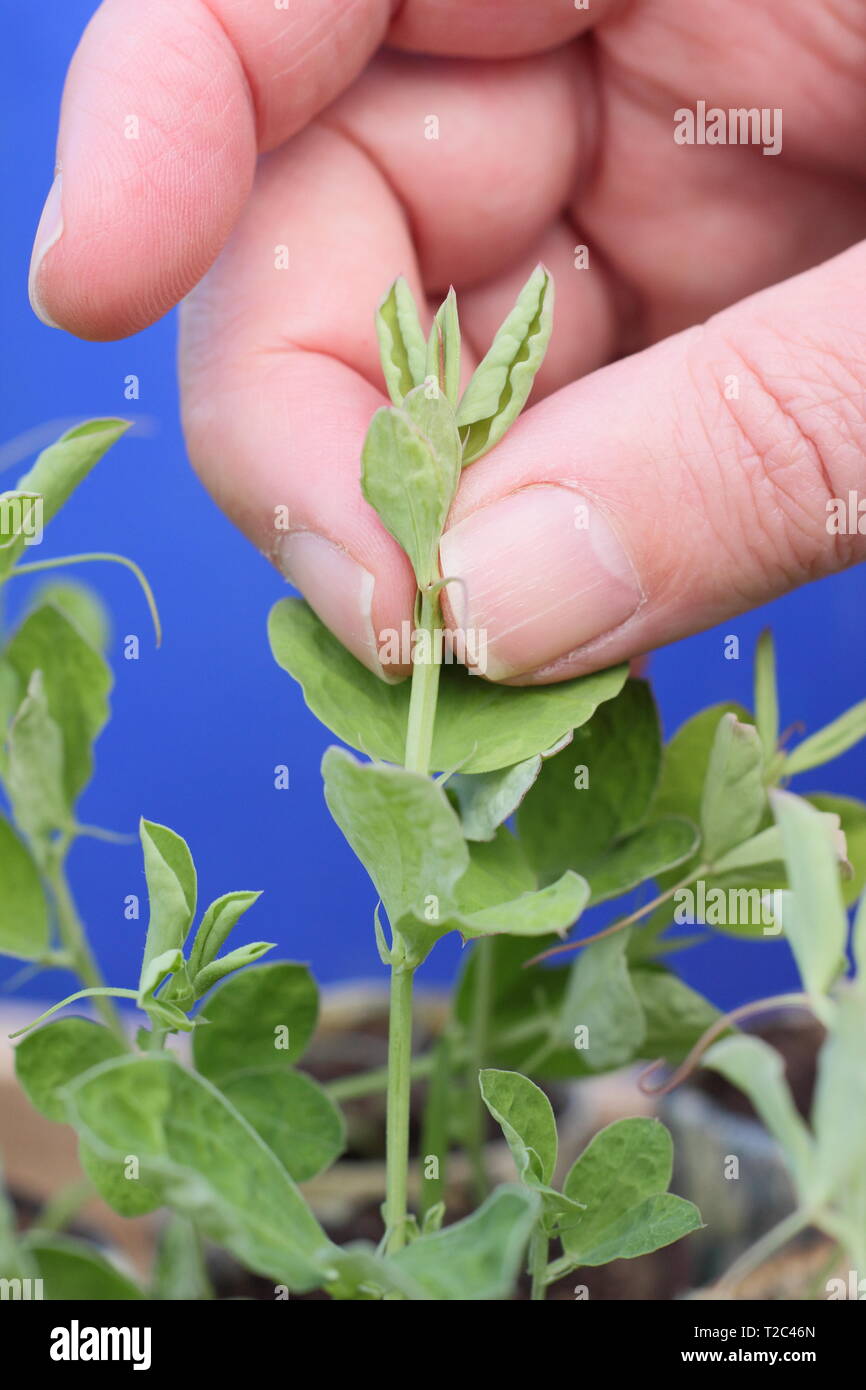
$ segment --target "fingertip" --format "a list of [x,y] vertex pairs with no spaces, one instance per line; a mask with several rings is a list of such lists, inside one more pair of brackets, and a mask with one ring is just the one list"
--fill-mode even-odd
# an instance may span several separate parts
[[58,169],[42,211],[34,240],[28,276],[28,293],[33,312],[46,327],[59,328],[60,324],[53,318],[46,305],[42,291],[42,273],[43,262],[62,236],[63,230],[62,199],[62,175]]
[[374,618],[376,579],[373,573],[335,542],[312,531],[294,531],[281,538],[275,550],[274,560],[283,576],[301,593],[320,619],[356,659],[386,683],[397,683],[409,672],[406,668],[389,660],[395,651],[399,652],[399,640],[396,648],[389,643],[390,631],[379,629]]

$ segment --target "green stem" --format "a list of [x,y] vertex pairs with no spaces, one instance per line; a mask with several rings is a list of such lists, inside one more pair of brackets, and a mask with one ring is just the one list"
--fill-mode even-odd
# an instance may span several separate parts
[[[384,1092],[387,1088],[388,1070],[385,1066],[337,1079],[323,1088],[335,1103],[361,1098]],[[503,1031],[498,1035],[504,1049],[531,1041],[540,1033],[547,1033],[551,1023],[546,1019],[530,1018]],[[412,1081],[429,1079],[436,1065],[435,1048],[412,1061],[411,1070]],[[469,1049],[452,1039],[449,1046],[451,1068],[455,1071],[462,1069],[469,1063]],[[546,1036],[543,1045],[544,1056],[552,1045]]]
[[718,1291],[732,1291],[763,1263],[812,1223],[812,1213],[798,1208],[777,1224],[741,1255],[719,1281]]
[[529,1249],[529,1272],[532,1280],[531,1291],[531,1301],[543,1301],[546,1297],[546,1278],[549,1250],[549,1240],[540,1221],[532,1234]]
[[[384,1066],[338,1079],[325,1085],[324,1090],[334,1102],[340,1103],[379,1094],[387,1090],[388,1076],[388,1067]],[[428,1079],[433,1069],[435,1052],[431,1051],[421,1057],[413,1060],[410,1069],[411,1080]]]
[[[422,1184],[419,1217],[424,1220],[430,1210],[444,1200],[446,1188],[451,1126],[450,1118],[453,1101],[452,1088],[451,1034],[447,1025],[430,1054],[432,1065],[426,1092],[421,1131],[421,1151],[425,1161],[424,1179]],[[428,1175],[425,1162],[431,1155],[437,1159],[436,1176]]]
[[[92,998],[98,996],[110,996],[136,1000],[138,996],[136,990],[101,986],[103,987],[86,988],[71,994],[48,1009],[24,1026],[8,1035],[12,1039],[22,1036],[30,1031],[45,1020],[77,1000],[83,998]],[[126,1042],[125,1035],[119,1034],[123,1041]]]
[[[387,1108],[385,1225],[387,1251],[392,1253],[402,1248],[406,1239],[412,1046],[412,993],[414,969],[403,961],[392,965],[390,997]],[[435,636],[439,623],[439,603],[437,594],[429,586],[421,592],[419,624],[430,638],[430,661],[414,661],[404,761],[405,769],[425,775],[429,774],[438,693],[439,665],[435,658]],[[395,929],[394,946],[398,953],[402,943]]]
[[470,1045],[469,1085],[466,1141],[473,1177],[473,1184],[478,1202],[483,1202],[488,1190],[488,1179],[484,1159],[484,1140],[486,1109],[483,1104],[478,1081],[479,1072],[486,1065],[490,1019],[492,1003],[494,962],[492,937],[477,941],[472,1004]]
[[[54,868],[48,875],[56,906],[58,930],[61,942],[70,959],[71,968],[85,987],[90,989],[103,988],[105,982],[91,951],[68,884],[61,850]],[[101,995],[95,998],[94,1005],[103,1022],[126,1044],[127,1040],[120,1016],[111,999]]]
[[95,1190],[90,1180],[85,1178],[63,1188],[46,1202],[34,1224],[34,1229],[40,1234],[53,1235],[64,1231],[70,1224],[83,1206],[94,1194]]
[[388,1253],[394,1253],[405,1245],[407,1207],[411,1073],[413,970],[393,966],[391,980],[388,1062],[386,1180],[385,1218]]
[[18,564],[10,573],[9,577],[62,568],[75,564],[97,562],[114,563],[126,568],[135,576],[144,595],[150,614],[154,629],[157,648],[161,645],[162,637],[161,622],[155,598],[150,584],[141,568],[129,558],[118,554],[105,552],[92,552],[60,557],[47,560]]
[[431,656],[429,661],[416,661],[413,667],[404,764],[407,770],[429,774],[438,692],[440,668],[433,655],[436,634],[440,620],[439,598],[428,589],[421,593],[418,629],[429,633]]

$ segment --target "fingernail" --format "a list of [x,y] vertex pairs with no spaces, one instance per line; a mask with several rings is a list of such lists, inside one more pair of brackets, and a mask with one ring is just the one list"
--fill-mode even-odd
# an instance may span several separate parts
[[35,236],[30,265],[28,287],[30,302],[34,312],[45,325],[51,327],[59,327],[43,307],[39,295],[38,284],[39,272],[46,255],[59,240],[63,231],[63,224],[61,200],[62,176],[58,171],[45,202]]
[[382,679],[386,677],[378,657],[372,613],[374,576],[333,543],[312,532],[294,532],[283,538],[278,557],[280,570],[293,586],[298,589],[322,621],[360,662]]
[[635,572],[614,529],[593,502],[571,489],[556,485],[532,485],[482,508],[448,530],[441,540],[440,559],[443,577],[454,577],[463,582],[449,586],[448,594],[458,625],[486,637],[487,678],[500,680],[535,670],[613,630],[633,614],[643,598]]

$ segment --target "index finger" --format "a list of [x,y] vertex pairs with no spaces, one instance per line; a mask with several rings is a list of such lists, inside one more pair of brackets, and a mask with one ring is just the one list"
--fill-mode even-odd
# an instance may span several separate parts
[[40,319],[86,338],[109,339],[135,333],[160,317],[194,286],[217,257],[237,219],[252,184],[257,154],[287,140],[351,83],[393,27],[394,42],[460,55],[531,52],[566,40],[588,24],[588,14],[563,5],[540,23],[534,0],[496,0],[460,0],[437,4],[432,0],[361,0],[347,5],[344,0],[188,0],[142,6],[139,0],[105,0],[89,23],[70,66],[62,102],[56,176],[36,235],[30,274],[31,302]]

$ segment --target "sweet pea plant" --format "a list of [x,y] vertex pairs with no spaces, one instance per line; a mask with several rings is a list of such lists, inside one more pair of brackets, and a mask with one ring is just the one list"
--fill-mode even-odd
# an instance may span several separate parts
[[[106,717],[109,678],[93,608],[67,590],[45,594],[4,645],[0,666],[4,740],[0,771],[12,818],[0,820],[0,949],[36,965],[68,964],[102,1012],[99,1021],[49,1012],[24,1029],[16,1050],[17,1076],[36,1108],[75,1129],[88,1181],[117,1210],[130,1216],[164,1207],[172,1211],[151,1287],[137,1287],[87,1245],[56,1233],[48,1219],[21,1240],[0,1220],[2,1273],[43,1277],[52,1297],[208,1297],[199,1242],[214,1241],[275,1285],[276,1296],[322,1288],[336,1299],[487,1300],[509,1297],[524,1268],[536,1300],[563,1274],[660,1249],[701,1225],[695,1206],[670,1192],[671,1136],[654,1118],[621,1119],[599,1132],[565,1174],[560,1171],[556,1117],[543,1085],[605,1072],[642,1059],[675,1068],[669,1086],[702,1062],[744,1089],[780,1144],[797,1182],[797,1210],[731,1273],[732,1279],[805,1225],[817,1225],[866,1265],[865,908],[859,908],[852,939],[856,973],[846,977],[847,914],[866,872],[866,806],[849,798],[793,795],[789,778],[835,757],[866,733],[866,702],[788,752],[780,736],[772,641],[765,635],[757,650],[755,712],[724,704],[699,713],[664,748],[650,688],[621,667],[542,689],[498,687],[443,661],[439,542],[463,469],[494,447],[525,405],[551,331],[553,283],[539,266],[461,396],[458,309],[451,290],[425,336],[407,285],[397,280],[376,314],[389,405],[374,415],[362,453],[362,491],[411,561],[417,584],[412,679],[387,685],[348,654],[300,599],[282,599],[268,625],[275,659],[300,683],[312,712],[342,740],[322,760],[327,806],[375,885],[372,931],[391,982],[388,1067],[321,1086],[300,1066],[315,1028],[319,996],[308,968],[291,962],[255,964],[270,943],[223,949],[256,892],[226,892],[198,915],[196,871],[186,842],[168,827],[143,820],[140,831],[150,910],[139,981],[127,990],[103,986],[60,869],[79,827],[74,806],[92,768],[91,746]],[[381,1089],[388,1094],[382,1242],[336,1246],[307,1202],[301,1185],[336,1161],[346,1144],[341,1104]],[[723,1016],[665,965],[667,955],[703,939],[708,929],[759,939],[784,932],[801,973],[803,989]],[[781,1006],[810,1009],[826,1029],[810,1126],[796,1114],[776,1052],[735,1026],[747,1016]],[[453,930],[468,944],[447,1024],[429,1052],[412,1055],[413,979],[437,942]],[[94,423],[48,450],[19,490],[39,494],[57,476],[64,500],[107,444],[115,426]],[[587,908],[640,890],[643,903],[579,943],[563,940]],[[460,1147],[471,1157],[475,1210],[449,1222],[449,1153]],[[515,1181],[490,1190],[484,1135],[491,1116],[514,1158]],[[426,1083],[419,1153],[409,1154],[411,1083]],[[143,1021],[133,1037],[115,1011],[115,996],[134,1002]],[[170,1045],[177,1033],[191,1035],[188,1061]],[[409,1209],[412,1166],[421,1198]],[[675,928],[686,919],[700,929],[685,938]],[[537,958],[570,952],[551,966]]]

